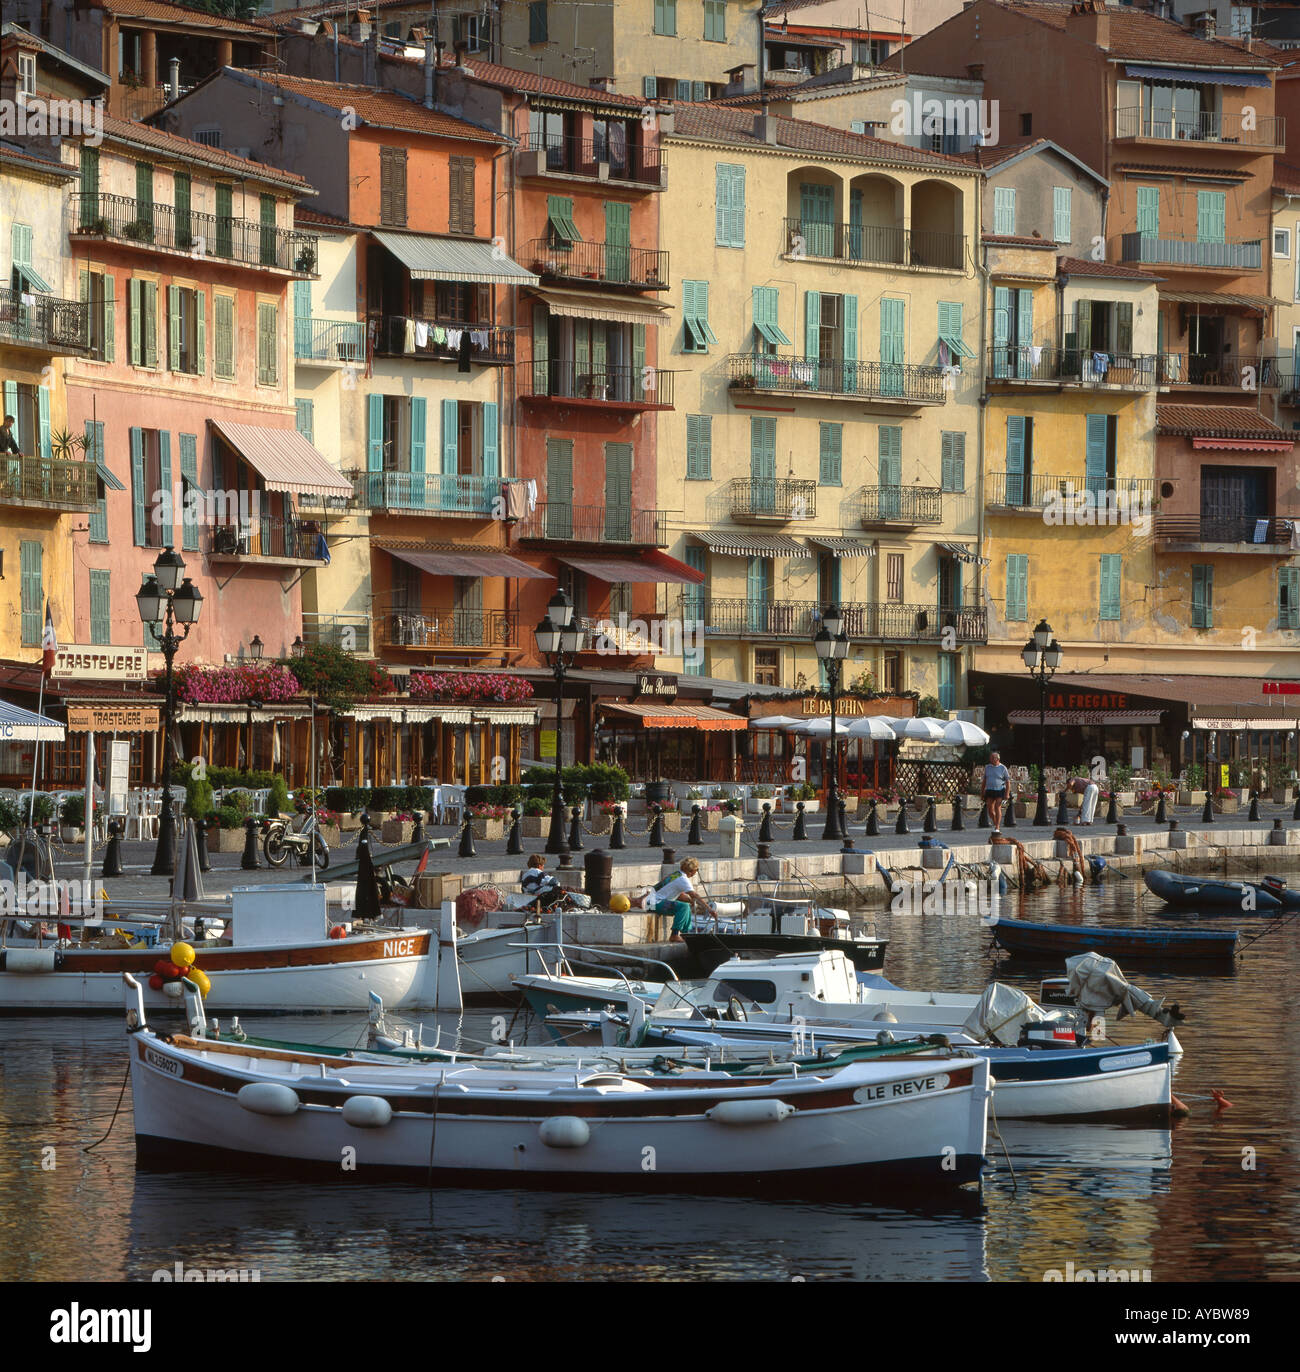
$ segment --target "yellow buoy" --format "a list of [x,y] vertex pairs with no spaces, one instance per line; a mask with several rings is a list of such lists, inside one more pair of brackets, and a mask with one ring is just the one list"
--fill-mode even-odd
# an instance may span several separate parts
[[610,911],[617,913],[623,913],[629,911],[631,907],[630,899],[624,894],[613,895],[610,901]]
[[211,980],[201,969],[191,966],[187,972],[188,979],[194,982],[197,986],[202,997],[206,999],[211,989]]
[[179,967],[189,967],[195,962],[196,956],[195,952],[191,945],[185,942],[178,942],[172,945],[169,955],[172,963]]

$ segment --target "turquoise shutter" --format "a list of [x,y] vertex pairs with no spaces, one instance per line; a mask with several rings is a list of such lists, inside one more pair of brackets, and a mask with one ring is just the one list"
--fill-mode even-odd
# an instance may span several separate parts
[[833,204],[833,192],[830,187],[811,183],[800,183],[801,230],[804,238],[804,251],[808,256],[825,258],[834,256],[834,244],[835,230]]
[[128,282],[129,324],[129,364],[135,366],[142,365],[141,336],[142,282],[132,277]]
[[819,483],[827,485],[840,485],[842,481],[842,424],[822,422],[819,426]]
[[384,465],[383,442],[383,396],[378,393],[370,393],[367,398],[367,468],[369,472],[382,472]]
[[294,353],[297,358],[311,358],[312,352],[311,291],[309,281],[296,280],[293,284],[294,335]]
[[495,402],[484,402],[482,414],[483,451],[483,473],[485,478],[496,481],[500,476],[499,437],[499,405]]
[[1154,187],[1138,187],[1137,192],[1137,231],[1141,237],[1157,238],[1159,234],[1159,189]]
[[994,292],[993,330],[994,356],[994,376],[1005,377],[1009,375],[1008,362],[1008,350],[1010,330],[1010,289],[1005,287],[995,287]]
[[142,285],[142,331],[143,365],[147,368],[154,368],[158,367],[157,332],[157,283],[145,281]]
[[41,458],[46,461],[52,460],[51,424],[50,417],[50,392],[48,386],[37,386],[38,432],[38,451]]
[[111,611],[110,574],[109,570],[91,569],[89,573],[90,605],[90,642],[96,645],[111,645]]
[[902,426],[880,425],[878,429],[878,499],[880,516],[884,519],[897,519],[901,513],[901,460]]
[[164,547],[175,547],[173,522],[174,508],[170,436],[170,431],[158,430],[160,486],[162,494],[158,509],[160,520],[160,537]]
[[858,296],[845,294],[842,298],[843,304],[843,373],[842,390],[847,393],[854,393],[858,388]]
[[[427,415],[427,400],[422,397],[413,397],[410,406],[410,468],[412,473],[424,474],[426,467]],[[423,488],[424,484],[412,481],[412,485]]]
[[[851,260],[858,261],[864,260],[863,203],[862,191],[858,188],[851,188],[848,242],[848,256]],[[860,133],[865,131],[865,126],[850,130]],[[852,121],[857,124],[862,121]]]
[[[819,362],[820,344],[821,294],[815,291],[807,291],[805,295],[805,343],[804,356],[814,362]],[[816,390],[830,389],[822,383],[819,364],[817,378],[813,384]]]
[[1103,414],[1091,414],[1086,417],[1086,489],[1095,496],[1103,496],[1107,488],[1107,429],[1108,417]]
[[956,704],[956,668],[957,658],[955,654],[944,652],[938,656],[938,697],[941,709],[948,711],[954,709]]
[[[706,594],[706,582],[686,584],[683,588],[683,619],[687,624],[700,625],[705,618]],[[683,549],[683,560],[692,570],[706,575],[706,550],[702,547],[691,545]],[[685,672],[694,675],[702,675],[704,671],[703,649],[697,646],[695,651],[685,654]],[[700,634],[694,641],[699,643]]]
[[1121,579],[1122,557],[1118,554],[1102,554],[1100,560],[1100,590],[1099,619],[1117,621],[1121,619]]
[[456,476],[459,470],[459,423],[458,402],[453,399],[444,399],[441,405],[442,415],[441,426],[442,448],[442,471],[445,476]]
[[755,416],[751,418],[750,438],[751,504],[755,510],[770,510],[776,507],[775,457],[775,419]]
[[34,541],[21,541],[20,546],[20,623],[21,642],[25,646],[40,646],[43,628],[42,601],[42,544]]
[[1007,619],[1023,621],[1028,619],[1027,574],[1028,557],[1024,554],[1012,554],[1007,557],[1006,572],[1006,602],[1005,611]]
[[1016,191],[1012,188],[995,188],[994,197],[994,219],[993,232],[997,235],[1014,235],[1016,231],[1015,227],[1016,215]]
[[769,582],[764,558],[751,556],[748,561],[746,590],[747,606],[746,623],[748,631],[758,633],[765,632],[767,627],[767,607]]
[[960,493],[965,492],[964,448],[965,434],[957,431],[946,431],[941,433],[941,487],[945,492]]
[[1017,331],[1016,376],[1028,379],[1032,373],[1032,355],[1030,351],[1033,337],[1033,297],[1031,289],[1017,290],[1017,306],[1016,315]]
[[1026,422],[1024,416],[1007,416],[1006,427],[1006,503],[1012,507],[1028,503],[1025,436],[1026,432]]
[[1206,243],[1224,243],[1226,233],[1226,193],[1218,191],[1198,191],[1197,196],[1197,240]]
[[310,442],[313,442],[314,428],[314,402],[309,399],[295,398],[295,429]]
[[745,242],[745,166],[720,163],[715,167],[715,241],[719,246],[743,247]]
[[133,507],[133,541],[136,546],[147,547],[147,498],[145,490],[145,468],[143,428],[132,427],[129,431],[131,466],[131,484]]
[[102,276],[104,305],[103,324],[103,360],[110,363],[115,361],[115,278],[107,269]]
[[687,415],[687,448],[686,479],[691,480],[711,480],[711,415]]
[[[104,463],[104,423],[100,421],[85,421],[85,436],[87,441],[86,454],[87,460],[100,464]],[[107,496],[99,496],[89,518],[89,542],[108,543],[107,514]]]
[[182,338],[180,288],[169,284],[167,288],[168,314],[168,366],[171,371],[176,372],[180,370],[180,351]]
[[1192,601],[1191,624],[1193,628],[1209,629],[1213,627],[1213,566],[1209,564],[1195,564],[1192,568]]
[[1068,244],[1071,239],[1071,188],[1058,186],[1053,189],[1053,237],[1058,244]]
[[206,294],[201,290],[195,290],[195,327],[196,333],[195,366],[197,374],[206,375]]
[[1283,567],[1279,569],[1278,629],[1300,629],[1300,567]]
[[904,374],[901,365],[904,359],[905,305],[902,299],[882,298],[880,302],[880,350],[882,395],[902,395]]
[[[646,368],[646,325],[635,323],[632,327],[632,361],[631,394],[638,399],[645,399],[647,391],[644,376]],[[649,389],[653,390],[653,380]]]
[[197,519],[185,515],[189,504],[188,495],[189,488],[198,489],[197,445],[196,435],[183,433],[179,437],[179,455],[182,504],[176,512],[176,518],[182,521],[182,545],[184,550],[197,551],[199,544]]

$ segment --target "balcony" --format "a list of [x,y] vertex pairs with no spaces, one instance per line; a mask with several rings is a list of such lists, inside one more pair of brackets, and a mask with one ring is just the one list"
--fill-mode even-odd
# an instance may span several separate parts
[[351,472],[356,502],[364,508],[395,513],[445,515],[484,518],[492,517],[501,494],[502,480],[499,476],[448,474],[432,472],[392,471]]
[[906,486],[863,487],[856,494],[852,501],[853,518],[862,528],[891,527],[914,527],[942,522],[942,488]]
[[336,321],[307,317],[294,320],[294,356],[297,361],[327,364],[344,364],[365,362],[364,325],[358,321]]
[[1159,385],[1164,386],[1180,386],[1229,389],[1234,391],[1274,389],[1283,386],[1286,379],[1280,371],[1276,357],[1229,354],[1202,355],[1190,353],[1164,353],[1159,356]]
[[1285,144],[1285,119],[1279,115],[1251,119],[1251,128],[1242,114],[1205,112],[1194,115],[1156,115],[1139,107],[1127,107],[1116,111],[1116,140],[1175,142],[1185,145],[1211,144],[1217,152],[1237,149],[1254,153],[1264,149],[1283,151]]
[[[375,353],[381,356],[412,356],[423,360],[442,361],[458,361],[465,352],[471,362],[490,365],[512,363],[514,356],[514,334],[511,329],[483,323],[477,324],[413,317],[375,315],[371,317],[376,336]],[[468,335],[468,345],[462,341]]]
[[[578,621],[585,634],[584,646],[578,651],[602,655],[617,654],[636,656],[660,653],[661,645],[672,640],[676,622],[652,615],[648,620],[639,617],[631,623],[582,616]],[[642,634],[641,627],[648,631]]]
[[558,245],[545,238],[537,238],[527,245],[524,256],[532,271],[548,281],[588,282],[627,287],[640,290],[663,290],[669,288],[669,251],[578,240]]
[[328,560],[320,555],[322,535],[318,524],[273,518],[258,518],[234,524],[215,525],[204,530],[204,549],[211,561],[218,561],[289,566],[323,566]]
[[[1149,390],[1157,385],[1158,368],[1156,355],[1096,353],[1092,350],[1012,345],[988,349],[985,379],[988,384],[1035,384],[1059,387],[1073,385],[1102,389],[1129,390]],[[1098,356],[1105,356],[1104,365],[1098,362]]]
[[11,506],[46,507],[68,511],[90,512],[94,509],[98,498],[97,471],[95,464],[81,461],[6,454],[0,456],[0,504]]
[[617,151],[608,144],[566,135],[548,135],[530,132],[517,153],[517,174],[521,177],[555,177],[605,182],[648,190],[663,190],[666,185],[666,162],[659,147],[627,146]]
[[[1125,517],[1149,517],[1154,503],[1155,483],[1154,478],[1118,478],[1111,482],[1089,483],[1086,477],[1018,473],[999,471],[989,473],[986,479],[985,503],[988,508],[1013,513],[1040,513],[1049,507],[1061,511],[1061,523],[1122,523]],[[1080,515],[1101,511],[1101,517],[1081,520]]]
[[515,525],[515,536],[518,541],[599,544],[664,548],[670,541],[666,526],[666,512],[659,510],[638,510],[600,506],[575,506],[569,503],[543,501]]
[[673,372],[650,367],[639,369],[628,366],[606,366],[594,371],[591,364],[562,360],[550,360],[521,367],[521,398],[533,401],[564,401],[568,403],[597,405],[602,408],[621,407],[631,410],[669,410],[673,408]]
[[963,270],[966,262],[966,236],[947,232],[890,226],[861,225],[805,220],[801,218],[785,218],[786,256],[796,259],[828,260],[866,266],[881,264],[938,270]]
[[1121,236],[1121,262],[1196,270],[1222,270],[1240,273],[1262,270],[1262,240],[1227,240],[1220,242],[1208,242],[1190,238],[1148,237],[1136,231]]
[[303,612],[302,637],[305,645],[310,646],[319,644],[362,655],[368,655],[372,652],[370,616],[362,614],[328,614]]
[[204,257],[306,277],[318,277],[318,237],[247,220],[193,211],[178,213],[173,205],[137,201],[134,197],[76,192],[71,196],[72,235],[86,237],[99,237],[151,250],[181,253],[188,257]]
[[429,612],[393,611],[377,617],[375,625],[377,645],[388,648],[423,649],[431,648],[482,649],[492,650],[515,645],[517,638],[517,616],[510,611],[457,609],[448,608]]
[[[852,640],[915,642],[939,642],[946,629],[954,629],[958,643],[987,641],[987,616],[985,610],[895,603],[845,603],[840,606],[844,619],[843,631]],[[702,607],[706,635],[729,638],[759,636],[808,640],[814,636],[821,624],[822,605],[815,601],[774,601],[707,598]]]
[[750,523],[787,522],[815,519],[816,515],[817,482],[784,478],[751,478],[735,478],[730,484],[730,514],[733,521]]
[[1223,515],[1163,515],[1155,518],[1154,531],[1160,550],[1166,552],[1245,554],[1290,557],[1297,551],[1295,520],[1239,513]]
[[82,354],[88,352],[88,307],[85,303],[63,299],[37,292],[28,294],[25,304],[22,292],[3,287],[0,291],[0,344],[52,354]]
[[818,359],[745,353],[728,356],[729,385],[733,398],[746,391],[764,394],[801,395],[889,403],[911,408],[921,405],[946,403],[947,393],[943,368],[897,363],[842,361],[822,361]]

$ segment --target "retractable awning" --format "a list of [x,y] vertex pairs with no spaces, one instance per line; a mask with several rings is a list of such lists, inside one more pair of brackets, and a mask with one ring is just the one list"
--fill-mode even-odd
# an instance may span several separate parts
[[0,700],[0,742],[29,741],[62,741],[65,737],[65,726],[44,716]]
[[704,574],[675,559],[658,553],[644,558],[592,557],[560,557],[559,561],[585,574],[610,583],[699,584],[705,580]]
[[536,723],[536,707],[476,707],[473,712],[474,723],[485,723],[498,726],[531,727]]
[[863,540],[843,537],[809,535],[809,541],[814,544],[843,558],[875,557],[876,553],[875,544]]
[[950,542],[942,542],[937,546],[961,562],[981,566],[988,566],[990,560],[979,555],[968,545]]
[[210,428],[252,466],[261,477],[267,491],[301,495],[329,494],[351,496],[353,487],[304,436],[292,429],[276,429],[209,419]]
[[13,269],[18,276],[23,290],[32,293],[52,294],[52,288],[30,265],[15,263]]
[[1203,305],[1209,307],[1254,309],[1262,312],[1274,306],[1286,305],[1292,302],[1273,297],[1223,293],[1183,292],[1160,289],[1159,296],[1162,302]]
[[1297,727],[1297,720],[1292,717],[1261,717],[1257,716],[1229,717],[1194,717],[1189,721],[1193,729],[1212,731],[1230,731],[1237,732],[1245,730],[1266,731],[1290,730]]
[[606,292],[566,292],[540,289],[536,294],[548,307],[551,313],[558,316],[641,324],[661,325],[668,322],[668,306],[652,301]]
[[536,285],[539,279],[489,242],[444,238],[414,234],[373,231],[374,238],[408,268],[411,278],[417,280],[451,281],[497,285]]
[[[1046,712],[1045,723],[1049,725],[1068,726],[1125,725],[1159,725],[1164,710],[1050,710]],[[1010,710],[1007,715],[1008,723],[1014,725],[1039,725],[1041,711],[1033,709]]]
[[738,731],[748,729],[748,719],[707,705],[641,705],[633,703],[610,703],[599,706],[603,712],[630,719],[649,729],[695,729],[707,731]]
[[809,552],[806,546],[791,536],[778,534],[762,535],[745,535],[714,531],[692,532],[691,536],[704,543],[715,553],[732,556],[786,556],[807,557]]
[[1178,68],[1128,64],[1125,68],[1126,77],[1183,84],[1203,85],[1207,84],[1246,87],[1268,88],[1271,84],[1269,76],[1261,72],[1247,72],[1217,69]]
[[477,550],[470,548],[451,550],[433,550],[394,547],[380,544],[381,549],[393,557],[431,575],[480,577],[497,576],[524,579],[553,579],[551,575],[507,554],[491,549]]

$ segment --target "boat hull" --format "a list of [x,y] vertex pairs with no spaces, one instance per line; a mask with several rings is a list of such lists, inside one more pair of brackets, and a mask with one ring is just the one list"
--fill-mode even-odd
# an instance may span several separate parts
[[888,940],[848,940],[824,939],[815,935],[783,934],[718,934],[706,931],[684,934],[684,939],[690,953],[705,975],[711,975],[718,966],[734,957],[775,957],[790,953],[826,950],[842,951],[849,958],[857,971],[875,971],[883,966]]
[[1269,915],[1281,910],[1300,910],[1300,892],[1284,891],[1280,897],[1262,889],[1257,883],[1197,879],[1162,870],[1144,872],[1144,881],[1148,889],[1171,906],[1197,911],[1207,915]]
[[1172,1103],[1172,1063],[1169,1043],[1149,1043],[1128,1048],[1068,1049],[1060,1052],[1025,1049],[990,1050],[984,1054],[990,1060],[994,1081],[994,1113],[999,1120],[1028,1119],[1159,1122],[1168,1120]]
[[486,929],[461,937],[457,945],[460,962],[463,994],[466,1002],[518,999],[520,992],[513,980],[515,976],[541,973],[544,969],[538,954],[530,950],[531,946],[554,940],[554,924],[532,924],[516,928]]
[[1001,919],[991,927],[995,943],[1012,956],[1054,961],[1061,957],[1092,951],[1118,959],[1187,963],[1221,964],[1229,969],[1233,964],[1238,936],[1235,931],[1192,931],[1166,928],[1146,929],[1056,925]]

